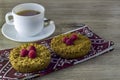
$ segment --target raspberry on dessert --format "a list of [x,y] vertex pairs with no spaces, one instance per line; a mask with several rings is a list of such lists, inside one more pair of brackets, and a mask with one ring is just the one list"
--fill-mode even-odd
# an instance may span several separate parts
[[22,49],[20,52],[20,56],[23,57],[27,56],[29,51],[25,49]]
[[67,39],[66,41],[66,45],[73,45],[73,41],[71,39]]
[[74,41],[78,39],[78,36],[75,34],[74,34],[69,38],[72,39]]
[[34,50],[30,50],[28,54],[29,58],[35,58],[36,56],[36,52]]
[[28,50],[30,50],[28,51],[32,50],[36,51],[36,48],[34,46],[30,46]]
[[78,38],[77,34],[73,33],[70,37],[64,37],[62,38],[62,42],[63,42],[67,45],[73,45],[74,41],[78,39]]
[[62,40],[65,44],[66,42],[69,38],[68,37],[64,37],[63,39],[62,37]]

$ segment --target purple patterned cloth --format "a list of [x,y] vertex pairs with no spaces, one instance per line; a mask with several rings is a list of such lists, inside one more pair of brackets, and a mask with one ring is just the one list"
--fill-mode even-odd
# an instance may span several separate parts
[[70,31],[70,32],[74,32],[80,34],[82,34],[86,36],[91,40],[92,44],[92,46],[90,52],[86,55],[82,57],[75,59],[69,59],[69,60],[61,58],[61,57],[55,54],[54,53],[50,47],[50,43],[52,38],[41,41],[38,41],[37,43],[45,45],[50,50],[52,57],[50,65],[45,69],[44,70],[32,73],[23,73],[15,72],[17,71],[12,68],[8,58],[9,54],[11,49],[1,50],[0,53],[0,80],[2,79],[3,80],[18,80],[16,79],[21,78],[29,76],[36,74],[39,74],[39,77],[55,71],[63,69],[85,61],[97,56],[109,51],[113,50],[113,42],[111,41],[107,41],[100,37],[89,29],[87,26],[84,26],[80,28],[75,30]]

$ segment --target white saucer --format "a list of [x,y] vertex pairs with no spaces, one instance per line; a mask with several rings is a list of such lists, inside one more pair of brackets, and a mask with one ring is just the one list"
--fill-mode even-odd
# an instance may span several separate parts
[[38,34],[38,35],[30,37],[24,37],[19,35],[15,29],[13,25],[10,25],[6,23],[3,25],[1,30],[3,35],[7,38],[14,41],[21,42],[32,42],[40,40],[50,36],[55,30],[55,26],[54,21],[50,21],[50,24],[47,26],[43,28],[45,29],[41,30],[43,31]]

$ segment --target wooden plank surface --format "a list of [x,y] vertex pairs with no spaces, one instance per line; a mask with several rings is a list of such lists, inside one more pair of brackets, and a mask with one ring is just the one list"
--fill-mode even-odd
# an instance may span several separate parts
[[[110,52],[90,60],[72,67],[59,71],[53,73],[48,75],[41,78],[40,79],[41,80],[120,80],[120,0],[18,0],[0,0],[0,29],[5,22],[5,21],[4,17],[7,12],[11,11],[12,8],[18,4],[28,2],[34,2],[42,4],[44,7],[45,5],[46,10],[45,14],[47,18],[49,18],[55,21],[56,26],[56,30],[52,36],[54,36],[65,32],[77,28],[68,26],[68,24],[75,23],[84,23],[90,26],[91,29],[96,33],[107,40],[111,40],[115,42],[115,47],[114,51]],[[0,49],[13,48],[23,43],[16,42],[9,40],[3,36],[1,32],[0,33]],[[38,80],[40,80],[39,79],[35,79]]]

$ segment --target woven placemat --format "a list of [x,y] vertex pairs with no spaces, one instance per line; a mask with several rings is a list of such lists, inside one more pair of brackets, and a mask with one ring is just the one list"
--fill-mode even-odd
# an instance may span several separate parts
[[41,41],[36,42],[39,44],[42,44],[46,46],[50,50],[52,57],[50,65],[45,69],[44,70],[32,73],[21,73],[17,72],[12,68],[8,58],[9,54],[11,49],[7,49],[3,50],[0,51],[0,80],[2,79],[3,80],[16,80],[25,78],[23,79],[25,80],[27,78],[31,78],[43,76],[49,73],[51,73],[55,71],[63,69],[74,65],[85,61],[95,57],[102,54],[107,52],[113,50],[113,43],[114,42],[105,40],[96,34],[91,30],[90,30],[88,26],[84,25],[84,26],[74,30],[68,32],[66,33],[74,32],[80,34],[82,34],[86,36],[91,40],[92,44],[92,46],[90,52],[86,55],[82,57],[75,59],[69,59],[71,60],[64,59],[59,56],[55,54],[54,53],[50,47],[50,43],[52,38],[51,38]]

